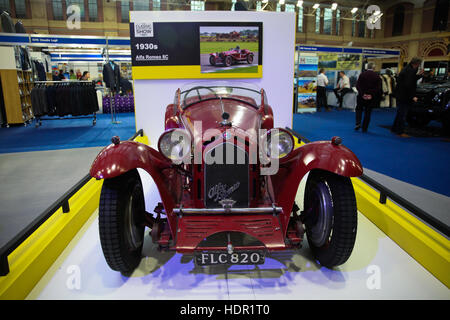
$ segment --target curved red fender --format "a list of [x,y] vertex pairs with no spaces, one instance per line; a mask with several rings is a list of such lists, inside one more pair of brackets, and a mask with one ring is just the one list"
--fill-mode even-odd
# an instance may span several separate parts
[[346,177],[354,177],[362,175],[363,168],[359,160],[351,150],[342,145],[336,145],[328,141],[321,141],[306,144],[293,151],[286,160],[281,161],[278,174],[271,177],[276,203],[283,208],[282,226],[286,231],[293,205],[300,181],[304,177],[306,173],[314,169],[319,169],[331,172]]
[[103,149],[97,156],[92,165],[90,171],[90,175],[97,179],[106,179],[116,177],[132,169],[141,168],[148,172],[154,180],[160,194],[165,210],[168,214],[169,220],[176,219],[172,212],[175,205],[174,197],[168,187],[167,179],[162,173],[162,169],[170,168],[171,164],[157,151],[147,145],[132,141],[124,141],[116,145],[112,144]]

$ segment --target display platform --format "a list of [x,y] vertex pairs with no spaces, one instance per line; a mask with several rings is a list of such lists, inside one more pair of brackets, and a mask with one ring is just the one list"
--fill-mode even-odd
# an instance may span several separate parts
[[450,293],[447,287],[439,281],[374,225],[362,214],[358,213],[358,229],[356,243],[352,256],[345,264],[333,270],[318,266],[313,259],[305,240],[303,249],[270,254],[266,258],[266,262],[258,267],[250,266],[220,266],[197,268],[190,257],[171,252],[158,252],[150,237],[146,236],[141,264],[130,277],[126,277],[110,269],[103,258],[98,232],[98,213],[95,213],[89,220],[28,296],[27,299],[163,299],[190,299],[218,300],[237,299],[382,299],[450,299]]

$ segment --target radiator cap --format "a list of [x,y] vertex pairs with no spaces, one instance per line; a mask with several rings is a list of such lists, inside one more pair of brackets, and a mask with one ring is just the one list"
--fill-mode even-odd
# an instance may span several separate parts
[[337,146],[338,145],[342,144],[342,139],[340,137],[336,136],[334,136],[333,138],[332,136],[331,142],[332,144]]
[[114,145],[118,145],[120,143],[120,139],[119,136],[113,136],[111,139],[111,140]]

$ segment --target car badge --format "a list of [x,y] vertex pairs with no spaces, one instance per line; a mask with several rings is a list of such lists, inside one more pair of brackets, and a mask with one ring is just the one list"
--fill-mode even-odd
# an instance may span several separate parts
[[213,201],[218,202],[225,199],[230,199],[230,195],[239,188],[240,184],[240,182],[239,181],[234,184],[230,186],[226,184],[219,183],[211,187],[208,192],[208,197],[209,199],[213,199]]
[[226,131],[225,131],[223,135],[224,139],[227,140],[231,139],[232,138],[232,134],[230,132]]
[[223,209],[225,209],[225,211],[230,211],[230,209],[232,209],[234,204],[237,202],[231,199],[222,199],[224,200],[220,200],[219,203],[220,204],[222,205]]

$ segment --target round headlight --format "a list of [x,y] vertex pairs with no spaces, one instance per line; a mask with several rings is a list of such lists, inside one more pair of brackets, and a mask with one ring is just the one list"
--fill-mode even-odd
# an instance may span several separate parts
[[167,158],[173,162],[179,164],[188,157],[190,156],[191,152],[191,139],[189,134],[185,130],[179,129],[171,129],[162,134],[158,142],[158,148],[161,153]]
[[278,158],[280,159],[285,157],[293,150],[294,146],[294,139],[290,133],[282,129],[271,129],[267,134],[264,143],[265,151],[266,155],[270,158]]

